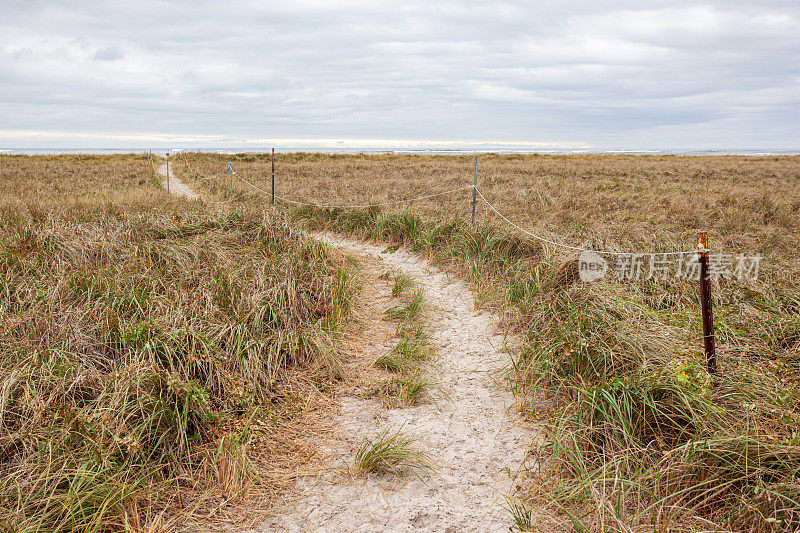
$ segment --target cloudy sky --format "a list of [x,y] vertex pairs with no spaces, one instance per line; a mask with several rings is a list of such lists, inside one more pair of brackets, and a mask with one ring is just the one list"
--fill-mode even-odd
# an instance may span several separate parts
[[641,1],[417,2],[357,2],[229,0],[222,2],[0,0],[0,147],[98,147],[299,145],[344,142],[366,146],[424,141],[465,147],[480,141],[594,149],[799,149],[800,144],[800,1],[722,1],[714,3]]

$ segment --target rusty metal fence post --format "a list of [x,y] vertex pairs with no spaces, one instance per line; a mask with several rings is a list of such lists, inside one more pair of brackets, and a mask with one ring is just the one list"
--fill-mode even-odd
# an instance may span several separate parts
[[717,366],[715,350],[715,341],[711,292],[708,268],[708,240],[707,233],[703,232],[697,234],[700,269],[700,286],[701,308],[703,327],[704,350],[706,361],[706,366],[709,373],[714,374],[717,370]]
[[276,205],[275,204],[275,150],[273,146],[272,151],[272,206]]
[[472,213],[471,222],[474,227],[475,218],[476,202],[477,189],[478,167],[478,155],[475,158],[475,171],[473,191],[472,208]]

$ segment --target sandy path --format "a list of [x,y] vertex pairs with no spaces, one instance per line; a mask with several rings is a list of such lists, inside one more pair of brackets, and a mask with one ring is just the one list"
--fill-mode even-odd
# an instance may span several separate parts
[[[360,258],[375,279],[385,269],[398,269],[412,276],[416,283],[424,287],[430,310],[426,316],[437,355],[433,366],[444,397],[409,408],[388,409],[375,397],[343,396],[339,413],[331,422],[339,428],[339,440],[334,449],[324,450],[329,468],[320,474],[306,474],[297,484],[301,496],[271,510],[272,518],[257,531],[330,531],[334,532],[417,531],[426,532],[507,531],[513,520],[506,508],[508,497],[513,497],[517,476],[529,466],[527,451],[537,435],[516,416],[513,395],[502,387],[501,373],[509,358],[503,346],[513,347],[517,340],[495,334],[492,314],[475,310],[473,293],[465,283],[449,276],[419,257],[402,250],[387,254],[381,247],[328,234],[319,234],[315,237]],[[387,429],[399,429],[433,455],[436,469],[431,476],[399,478],[372,476],[354,479],[345,473],[362,441]],[[196,200],[201,196],[174,176],[170,168],[170,192]],[[387,351],[389,346],[375,338],[369,347],[376,352],[368,355],[370,362]],[[376,294],[371,308],[385,297]],[[157,170],[166,178],[166,163]]]
[[[318,476],[308,476],[298,483],[301,498],[274,510],[276,516],[259,531],[506,531],[513,522],[505,496],[513,493],[516,476],[525,465],[526,451],[535,437],[534,431],[526,428],[515,414],[513,396],[502,388],[498,370],[508,361],[509,355],[503,352],[504,336],[494,334],[493,315],[475,310],[473,294],[464,282],[453,279],[418,257],[404,251],[383,254],[383,248],[330,235],[318,235],[321,239],[368,262],[407,272],[425,289],[427,300],[432,308],[427,317],[438,356],[434,367],[446,397],[414,407],[387,410],[378,399],[345,397],[341,401],[341,410],[335,421],[341,431],[340,444],[328,452],[330,469]],[[383,477],[351,478],[342,471],[352,464],[356,448],[367,438],[387,429],[401,428],[404,435],[412,437],[435,457],[435,474],[421,480],[412,476],[401,479]]]
[[[200,195],[192,190],[189,186],[184,183],[174,175],[171,165],[169,171],[169,191],[174,194],[185,197],[191,200],[195,200],[200,198]],[[158,172],[162,177],[166,178],[168,165],[164,163],[158,167]],[[164,183],[166,188],[166,181],[162,180]]]

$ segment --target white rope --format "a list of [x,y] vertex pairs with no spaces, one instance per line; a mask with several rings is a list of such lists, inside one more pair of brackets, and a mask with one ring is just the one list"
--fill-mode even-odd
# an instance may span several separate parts
[[187,162],[187,167],[190,172],[195,175],[198,179],[210,181],[215,179],[221,176],[225,171],[218,173],[213,176],[209,177],[202,175],[197,172],[190,166],[189,166]]
[[[216,175],[209,177],[204,176],[195,171],[192,167],[188,165],[188,161],[185,160],[186,165],[187,169],[199,179],[208,181],[213,180],[219,177],[225,173],[225,171],[216,174]],[[223,204],[232,202],[240,199],[239,195],[227,200],[217,201],[210,201],[204,198],[203,197],[203,201],[208,204]]]
[[237,177],[242,181],[255,189],[256,189],[265,194],[270,194],[253,184],[243,178],[235,171],[233,171],[233,175]]
[[214,180],[223,175],[225,171],[220,172],[210,177],[205,176],[200,174],[193,169],[190,165],[189,165],[184,153],[184,161],[187,169],[199,179],[204,180],[211,181],[209,180]]
[[[490,208],[500,217],[506,222],[520,231],[540,241],[556,246],[577,251],[584,251],[593,252],[598,254],[615,255],[635,255],[630,252],[622,252],[588,249],[564,244],[553,241],[530,232],[513,223],[495,208],[483,195],[480,191],[476,189],[477,193]],[[698,250],[690,251],[666,252],[654,252],[642,254],[635,254],[636,255],[673,255],[696,254]]]
[[[351,208],[355,209],[360,208],[379,207],[411,202],[440,196],[467,189],[470,189],[474,186],[464,186],[458,188],[433,194],[413,198],[381,203],[362,205],[328,205],[308,203],[287,199],[276,195],[276,199],[286,202],[298,205],[311,206],[319,208]],[[265,194],[271,194],[256,186],[243,178],[235,171],[232,173],[242,181]]]
[[[563,244],[532,233],[515,224],[496,209],[476,187],[468,185],[450,190],[428,195],[407,199],[374,204],[360,205],[330,205],[307,203],[288,199],[276,195],[275,198],[291,204],[309,206],[320,208],[351,208],[356,209],[360,208],[379,207],[411,202],[440,196],[468,189],[474,189],[484,202],[503,220],[521,232],[533,238],[554,246],[581,252],[585,251],[599,254],[625,256],[635,254],[631,252],[624,252],[590,249]],[[634,255],[677,255],[696,254],[698,250],[688,251],[638,253]],[[271,194],[242,177],[234,170],[233,175],[251,187],[267,195]]]
[[[220,204],[229,203],[240,199],[239,195],[236,196],[227,200],[217,201],[211,201],[204,198],[203,197],[203,201],[208,204]],[[196,175],[199,179],[206,180],[211,180],[215,179],[220,176],[225,172],[219,173],[212,177],[205,177],[197,173],[190,167],[188,167],[190,171]]]

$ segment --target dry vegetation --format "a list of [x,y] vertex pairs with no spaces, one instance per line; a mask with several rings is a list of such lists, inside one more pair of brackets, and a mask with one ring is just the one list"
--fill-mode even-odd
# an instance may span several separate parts
[[349,266],[329,256],[324,246],[301,237],[282,216],[238,205],[212,211],[199,204],[170,197],[153,178],[146,156],[80,156],[34,157],[1,156],[0,165],[0,528],[11,531],[91,531],[208,528],[214,523],[235,524],[249,516],[242,505],[264,502],[292,484],[298,465],[308,461],[315,450],[309,434],[320,428],[315,421],[323,393],[337,377],[340,367],[330,340],[348,313],[353,290]]
[[[560,236],[572,245],[596,244],[636,251],[650,251],[659,248],[693,248],[696,231],[709,231],[712,246],[729,251],[775,253],[775,260],[800,259],[796,236],[800,215],[800,157],[581,156],[482,155],[479,161],[479,188],[489,201],[516,223],[541,235]],[[379,203],[409,198],[473,184],[474,157],[458,156],[278,154],[276,158],[277,194],[293,200],[334,205]],[[383,211],[408,212],[426,216],[469,217],[472,193],[468,190]],[[269,155],[241,154],[230,156],[235,171],[265,190],[270,191],[271,169]],[[203,176],[222,175],[210,183],[219,191],[229,191],[228,156],[205,154],[188,154],[191,167]],[[477,217],[482,222],[497,219],[485,205],[478,204]],[[252,191],[246,184],[236,181],[237,191]],[[179,172],[184,166],[179,163],[174,166]],[[196,184],[209,186],[205,180]]]
[[[697,283],[674,279],[619,283],[610,278],[590,285],[578,282],[575,254],[520,237],[479,206],[479,223],[473,230],[468,223],[469,191],[390,210],[292,209],[292,216],[309,225],[407,245],[465,276],[477,287],[481,303],[503,310],[506,327],[525,335],[526,343],[515,361],[511,378],[525,413],[548,424],[548,446],[541,451],[550,469],[532,473],[520,492],[521,503],[511,507],[519,529],[537,525],[537,510],[544,506],[559,510],[564,521],[556,527],[584,530],[660,531],[683,530],[796,531],[800,526],[800,265],[800,157],[482,156],[479,184],[485,196],[519,225],[570,244],[640,252],[692,249],[697,231],[709,231],[712,248],[728,253],[760,253],[765,257],[758,282],[722,281],[713,283],[720,373],[710,377],[703,368]],[[296,200],[334,204],[356,204],[395,200],[470,184],[474,162],[470,157],[324,155],[296,154],[278,156],[278,194]],[[270,175],[268,157],[243,154],[230,157],[237,172],[267,189]],[[223,169],[227,157],[193,154],[189,158],[197,172],[210,175]],[[227,190],[226,179],[198,183],[213,192]]]
[[[195,186],[223,204],[192,203],[169,197],[154,181],[144,156],[0,157],[0,306],[3,320],[0,347],[0,521],[13,530],[121,529],[161,521],[168,526],[226,515],[227,501],[270,492],[288,482],[280,458],[308,459],[310,447],[286,450],[301,441],[313,396],[337,373],[328,338],[347,312],[351,290],[345,266],[327,256],[323,248],[303,240],[280,215],[263,211],[264,198],[240,182],[231,196],[223,155],[189,154],[194,170],[215,180],[194,180]],[[707,376],[702,363],[697,285],[683,280],[579,283],[573,253],[521,238],[480,205],[475,229],[468,224],[470,191],[391,209],[292,209],[288,214],[302,223],[412,247],[472,281],[482,304],[502,310],[505,326],[526,336],[510,375],[524,412],[548,425],[547,472],[531,472],[512,511],[518,528],[537,527],[537,510],[547,506],[562,513],[559,529],[796,531],[800,526],[800,381],[800,157],[722,157],[492,156],[481,156],[479,186],[488,199],[521,226],[571,244],[641,252],[693,248],[695,231],[709,231],[712,248],[730,253],[761,253],[765,258],[758,282],[721,281],[713,283],[720,374]],[[474,159],[465,157],[294,154],[277,157],[278,195],[301,201],[358,204],[400,199],[471,184]],[[268,190],[270,171],[268,155],[232,155],[236,171]]]

